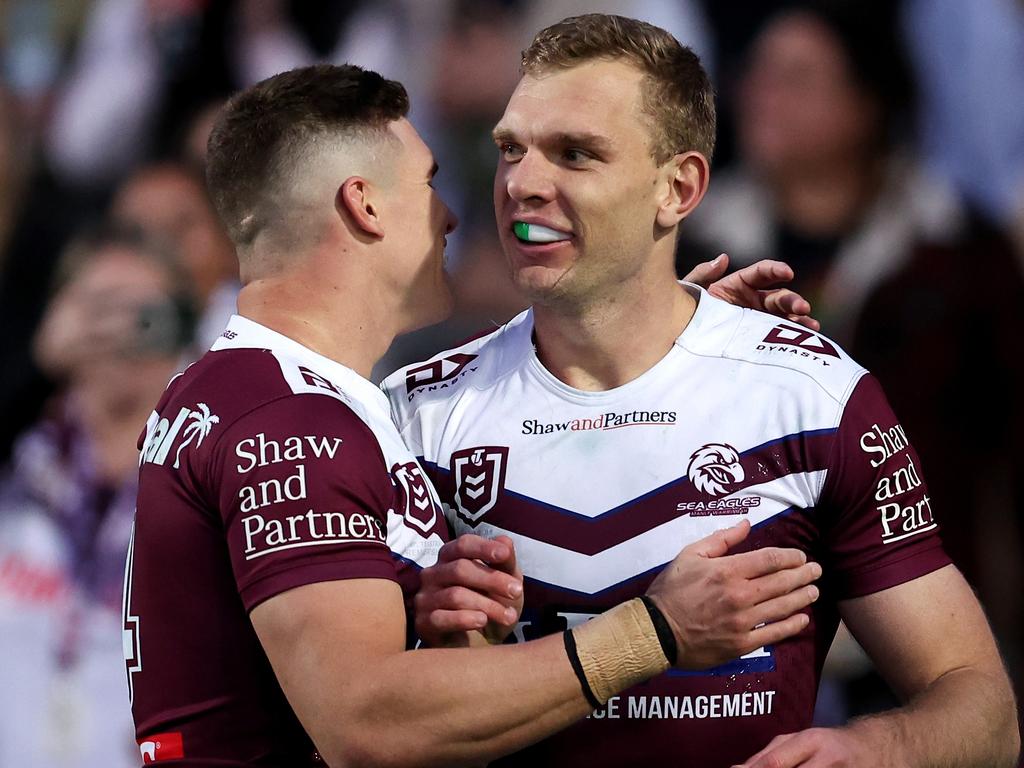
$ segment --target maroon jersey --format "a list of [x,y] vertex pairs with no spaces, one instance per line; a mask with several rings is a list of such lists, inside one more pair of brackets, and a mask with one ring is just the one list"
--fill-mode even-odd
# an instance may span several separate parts
[[249,611],[268,598],[304,584],[338,579],[377,578],[398,581],[408,601],[417,588],[419,568],[433,563],[446,532],[437,498],[391,423],[387,401],[379,389],[347,368],[249,320],[236,316],[210,352],[171,383],[150,419],[143,439],[136,522],[127,564],[124,600],[124,644],[133,712],[143,761],[195,766],[256,765],[297,766],[318,764],[315,748],[286,701],[248,617]]
[[404,437],[432,475],[456,531],[512,537],[525,578],[525,611],[515,634],[519,641],[559,632],[644,592],[662,567],[686,545],[747,517],[753,530],[736,552],[767,546],[797,547],[822,565],[821,597],[810,610],[811,624],[796,637],[700,674],[672,671],[614,697],[599,713],[495,765],[680,766],[722,768],[741,763],[778,735],[810,727],[821,667],[838,623],[838,602],[893,587],[947,565],[920,462],[875,380],[827,338],[769,316],[732,307],[701,291],[696,314],[667,355],[649,371],[622,387],[597,393],[572,389],[551,375],[538,360],[532,338],[532,315],[528,311],[494,333],[401,372],[385,382]]

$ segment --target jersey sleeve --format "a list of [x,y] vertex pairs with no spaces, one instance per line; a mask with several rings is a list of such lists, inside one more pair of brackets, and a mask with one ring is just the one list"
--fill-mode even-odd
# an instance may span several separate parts
[[920,460],[893,412],[877,380],[868,373],[858,382],[843,412],[829,460],[828,471],[819,506],[827,521],[824,534],[831,570],[841,599],[867,595],[912,580],[950,563],[942,547],[934,512],[935,504],[925,483]]
[[369,427],[349,407],[333,398],[312,394],[286,396],[265,404],[231,424],[219,441],[211,459],[209,483],[216,497],[238,590],[247,611],[276,594],[308,583],[351,578],[378,578],[397,580],[396,566],[387,545],[387,516],[394,503],[394,487],[378,443]]

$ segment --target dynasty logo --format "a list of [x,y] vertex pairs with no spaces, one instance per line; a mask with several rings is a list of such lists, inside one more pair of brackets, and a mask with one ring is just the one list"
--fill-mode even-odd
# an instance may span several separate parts
[[430,391],[447,388],[453,386],[471,372],[476,371],[478,366],[470,366],[471,362],[477,358],[475,354],[457,353],[456,354],[415,367],[406,370],[406,388],[407,398],[411,402],[419,390]]
[[810,359],[825,367],[830,366],[825,357],[840,358],[839,351],[829,340],[806,329],[778,323],[755,348],[759,351],[786,353]]

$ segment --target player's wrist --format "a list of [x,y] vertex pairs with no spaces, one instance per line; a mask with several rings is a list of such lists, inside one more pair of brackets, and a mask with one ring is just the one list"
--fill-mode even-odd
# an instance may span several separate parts
[[647,610],[653,624],[664,654],[670,666],[675,666],[678,660],[679,648],[676,634],[669,620],[651,596],[644,595],[639,598]]
[[[596,708],[603,706],[608,699],[625,689],[651,678],[669,668],[670,662],[648,604],[639,597],[616,606],[604,614],[566,632],[564,638],[567,655],[589,703]],[[656,616],[662,613],[652,604]]]
[[847,746],[855,751],[858,756],[865,759],[873,759],[880,768],[892,768],[912,764],[911,756],[906,753],[906,745],[913,742],[915,730],[904,712],[899,709],[894,709],[883,713],[852,719],[846,724],[835,729],[837,733],[841,734],[848,740]]

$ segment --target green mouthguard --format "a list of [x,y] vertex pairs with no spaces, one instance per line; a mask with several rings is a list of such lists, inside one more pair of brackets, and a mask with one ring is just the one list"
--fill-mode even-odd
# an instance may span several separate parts
[[514,223],[513,228],[514,233],[520,240],[528,240],[530,235],[530,225],[524,222],[518,221]]

